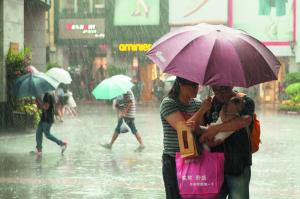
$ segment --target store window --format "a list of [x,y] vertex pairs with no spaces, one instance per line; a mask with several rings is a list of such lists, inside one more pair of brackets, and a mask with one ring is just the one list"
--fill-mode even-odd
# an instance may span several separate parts
[[93,9],[95,15],[99,15],[104,14],[105,6],[105,0],[94,0],[94,4]]
[[65,17],[69,17],[74,16],[75,12],[76,14],[76,10],[75,7],[76,3],[75,1],[77,0],[61,0],[60,3],[60,9],[61,15]]
[[98,16],[103,16],[105,13],[105,0],[60,0],[60,13],[63,18],[71,18],[75,17],[86,18]]
[[89,16],[92,12],[90,5],[91,1],[89,0],[82,0],[78,1],[78,8],[81,8],[78,11],[79,15],[84,16]]

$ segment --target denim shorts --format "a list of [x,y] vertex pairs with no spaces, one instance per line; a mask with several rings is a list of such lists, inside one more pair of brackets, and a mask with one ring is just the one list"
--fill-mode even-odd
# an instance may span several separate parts
[[[137,133],[137,131],[134,120],[136,119],[132,118],[124,117],[124,120],[129,127],[132,133],[135,134]],[[123,118],[119,118],[118,121],[118,123],[115,129],[115,133],[120,134],[120,126],[121,128]]]

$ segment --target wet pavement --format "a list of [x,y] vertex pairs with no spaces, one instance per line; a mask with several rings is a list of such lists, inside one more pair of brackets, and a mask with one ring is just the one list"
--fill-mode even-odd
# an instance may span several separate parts
[[[64,122],[56,122],[52,129],[53,134],[59,138],[68,141],[69,145],[63,157],[60,153],[60,149],[55,143],[51,142],[44,137],[42,159],[28,153],[35,148],[35,135],[33,130],[25,130],[19,134],[2,133],[0,137],[0,198],[6,199],[15,198],[27,199],[44,198],[80,198],[143,199],[158,199],[165,198],[161,170],[162,132],[159,115],[158,105],[151,104],[138,106],[137,112],[136,125],[141,134],[146,146],[144,152],[133,152],[139,146],[134,136],[129,133],[121,134],[111,150],[104,149],[100,145],[109,141],[116,123],[116,112],[108,105],[93,104],[80,106],[78,117],[66,116]],[[253,155],[252,177],[250,186],[252,199],[300,199],[300,136],[299,132],[300,126],[300,115],[291,115],[279,113],[268,108],[264,108],[257,112],[262,126],[262,143],[260,151]]]

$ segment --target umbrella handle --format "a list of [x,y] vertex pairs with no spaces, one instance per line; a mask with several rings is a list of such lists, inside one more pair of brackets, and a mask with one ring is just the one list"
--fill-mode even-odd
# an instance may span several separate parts
[[208,95],[209,97],[213,95],[212,89],[209,85],[208,91]]

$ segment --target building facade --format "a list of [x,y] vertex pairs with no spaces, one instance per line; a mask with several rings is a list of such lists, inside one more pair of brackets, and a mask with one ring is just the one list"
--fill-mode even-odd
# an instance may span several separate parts
[[53,0],[54,7],[50,11],[48,16],[49,24],[49,34],[48,57],[50,63],[56,63],[66,69],[70,70],[73,77],[73,81],[72,85],[76,96],[80,95],[78,90],[83,89],[85,98],[91,98],[91,91],[95,85],[107,76],[105,72],[107,65],[107,59],[110,55],[109,49],[106,40],[106,22],[105,18],[106,12],[105,8],[106,4],[105,0]]
[[296,11],[300,8],[296,0],[278,1],[277,5],[269,3],[272,1],[234,0],[202,1],[204,2],[173,0],[105,0],[55,0],[55,13],[59,13],[55,19],[55,45],[50,46],[50,60],[54,60],[64,66],[80,65],[80,67],[87,67],[92,80],[96,79],[99,83],[95,71],[102,70],[101,74],[105,74],[108,64],[123,68],[128,75],[142,81],[144,86],[142,99],[147,100],[152,100],[152,80],[160,75],[159,69],[145,57],[145,53],[157,39],[172,29],[188,25],[194,25],[200,23],[223,24],[234,28],[241,29],[263,42],[278,58],[282,65],[278,80],[259,85],[249,89],[262,102],[275,102],[279,100],[278,95],[283,84],[286,72],[300,72],[300,48],[297,41],[299,34],[299,16]]
[[115,0],[108,3],[107,8],[107,38],[112,54],[112,62],[116,65],[125,67],[128,75],[134,78],[134,81],[143,83],[143,87],[141,95],[141,100],[146,101],[152,101],[153,95],[152,91],[153,89],[153,81],[159,75],[159,70],[146,56],[146,51],[149,50],[153,43],[166,33],[169,32],[168,15],[168,7],[169,1],[165,0],[159,1],[160,0],[146,1],[129,1]]
[[32,53],[32,65],[36,66],[38,69],[43,70],[46,64],[45,28],[45,12],[50,8],[51,4],[49,0],[2,0],[0,3],[0,127],[5,126],[5,115],[4,111],[7,98],[6,70],[5,61],[8,50],[11,48],[17,51],[23,50],[26,47],[30,48]]
[[[100,81],[107,77],[112,70],[119,70],[136,80],[143,82],[143,87],[142,100],[152,100],[152,81],[156,75],[157,67],[146,58],[145,53],[158,38],[169,31],[167,15],[168,1],[149,1],[151,5],[146,5],[151,7],[148,12],[142,9],[139,17],[135,10],[135,1],[101,0],[54,0],[54,5],[53,14],[49,13],[49,61],[58,63],[65,68],[75,68],[79,74],[74,74],[75,80],[75,85],[80,85],[80,88],[72,88],[76,90],[87,90],[89,97],[92,90]],[[51,34],[52,24],[54,27],[54,40]],[[131,10],[129,14],[127,10]],[[50,22],[54,19],[54,23]]]

